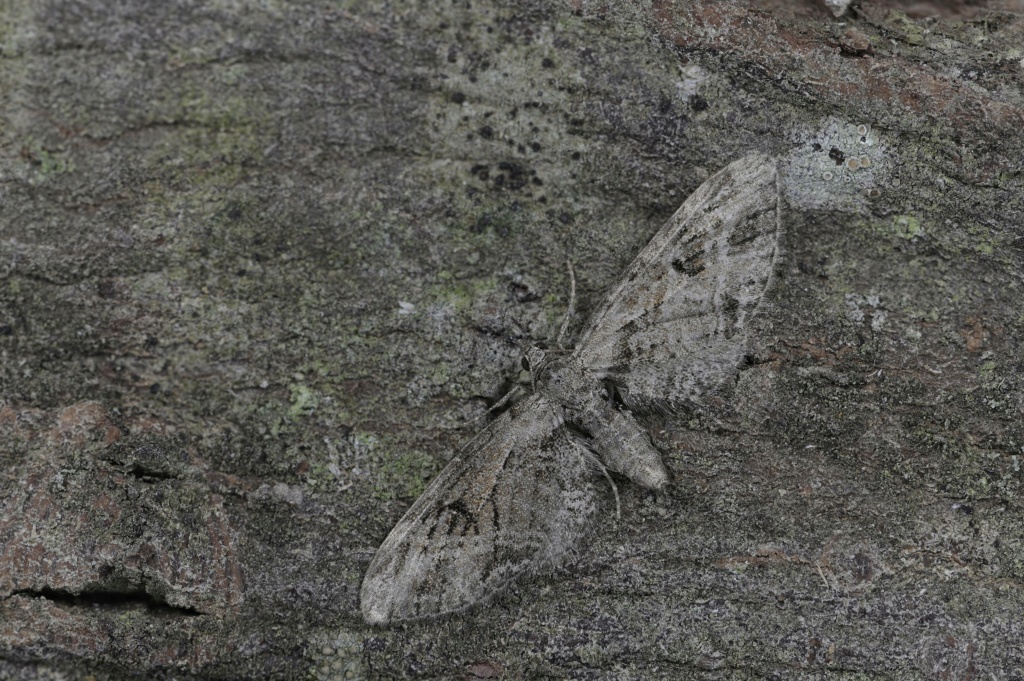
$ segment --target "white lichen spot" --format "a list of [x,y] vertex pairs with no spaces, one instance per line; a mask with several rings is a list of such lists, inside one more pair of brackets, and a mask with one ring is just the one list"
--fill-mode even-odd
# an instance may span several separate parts
[[791,131],[789,136],[794,148],[787,157],[782,157],[780,167],[783,175],[786,198],[793,204],[803,209],[827,209],[851,212],[858,212],[866,208],[869,197],[879,195],[869,193],[871,189],[889,184],[894,164],[892,144],[878,130],[874,130],[867,124],[846,122],[832,117],[825,119],[817,129],[798,128]]
[[701,68],[695,64],[691,64],[680,66],[679,70],[681,79],[676,82],[677,94],[680,99],[688,102],[690,98],[697,94],[701,87],[707,80],[707,73]]
[[839,18],[846,12],[852,1],[853,0],[823,0],[823,2],[831,12],[835,18]]
[[883,309],[880,296],[873,294],[865,296],[854,293],[845,294],[845,302],[847,309],[847,318],[857,324],[867,323],[873,331],[881,331],[888,317],[888,312]]
[[416,309],[415,304],[404,301],[398,301],[399,308],[398,315],[410,315],[414,313]]
[[297,486],[291,486],[282,482],[273,485],[267,484],[262,485],[252,493],[252,498],[262,500],[269,500],[280,501],[295,506],[302,505],[304,498],[303,490]]

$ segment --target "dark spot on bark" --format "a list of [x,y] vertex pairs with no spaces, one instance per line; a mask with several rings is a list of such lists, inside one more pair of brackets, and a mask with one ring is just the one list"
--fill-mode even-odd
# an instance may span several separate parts
[[[499,178],[507,178],[502,179],[501,184],[506,185],[511,190],[518,190],[524,187],[529,181],[529,174],[523,166],[514,162],[502,162],[498,164],[498,169],[506,175],[499,175]],[[494,183],[498,184],[498,177]]]
[[842,165],[845,161],[845,156],[843,152],[835,147],[832,147],[829,152],[829,157],[835,161],[836,165]]
[[493,217],[488,212],[479,217],[473,225],[469,228],[472,233],[479,234],[483,233],[493,221]]
[[494,133],[492,128],[488,125],[484,125],[479,129],[479,133],[481,137],[488,140],[493,139]]
[[689,104],[692,110],[696,112],[700,112],[706,110],[709,106],[708,102],[701,96],[694,94],[689,99]]
[[118,612],[132,610],[143,610],[151,615],[169,617],[193,617],[202,614],[193,608],[169,605],[166,600],[150,594],[139,588],[130,588],[122,590],[108,589],[90,589],[77,594],[64,590],[45,587],[40,589],[30,589],[14,591],[12,595],[18,595],[39,600],[45,600],[56,604],[65,610],[79,611],[92,616],[98,611]]
[[871,558],[862,552],[858,552],[854,557],[854,575],[857,582],[863,582],[871,580],[873,576],[873,568]]
[[100,281],[97,285],[97,293],[102,298],[112,298],[116,293],[116,284],[111,280],[108,279]]

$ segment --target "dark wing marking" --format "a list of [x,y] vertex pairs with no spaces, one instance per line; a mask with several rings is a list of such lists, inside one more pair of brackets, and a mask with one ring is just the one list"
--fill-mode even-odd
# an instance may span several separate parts
[[670,407],[692,402],[719,384],[736,369],[744,354],[746,325],[758,307],[769,282],[774,265],[779,236],[777,173],[774,160],[754,154],[731,164],[702,184],[634,260],[620,283],[597,310],[574,352],[582,363],[619,386],[631,408]]
[[388,535],[370,564],[361,589],[361,610],[368,623],[382,624],[396,620],[426,618],[460,611],[495,594],[516,577],[544,566],[557,564],[580,538],[595,507],[595,490],[591,479],[596,463],[562,426],[558,413],[544,397],[536,394],[510,409],[473,440],[438,476]]

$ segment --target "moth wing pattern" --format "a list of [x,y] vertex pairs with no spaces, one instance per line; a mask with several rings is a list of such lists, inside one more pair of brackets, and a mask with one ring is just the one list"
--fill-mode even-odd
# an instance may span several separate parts
[[583,364],[618,386],[628,407],[641,411],[673,409],[694,403],[727,379],[743,360],[748,322],[759,306],[771,278],[779,242],[779,195],[775,160],[757,153],[733,162],[703,183],[636,257],[619,284],[595,312],[574,352]]
[[[615,425],[614,414],[631,421],[596,397],[602,379],[617,385],[629,409],[672,409],[695,402],[722,383],[743,361],[750,317],[758,310],[775,266],[780,236],[776,162],[765,156],[752,155],[727,166],[699,187],[635,259],[622,280],[593,315],[572,355],[557,367],[579,368],[579,399],[541,379],[536,392],[493,421],[455,457],[400,520],[376,552],[363,581],[360,597],[363,617],[370,624],[434,617],[462,611],[493,596],[522,574],[558,564],[585,533],[597,507],[596,475],[600,470],[629,471],[654,463],[663,472],[647,484],[658,489],[667,478],[657,453],[636,426]],[[601,404],[614,418],[592,419]],[[592,420],[589,431],[572,419]],[[643,485],[643,477],[626,472]],[[576,424],[571,432],[563,420]]]
[[459,612],[492,596],[517,577],[538,568],[557,565],[585,531],[596,506],[596,490],[592,479],[597,465],[595,460],[563,425],[554,406],[539,392],[510,408],[475,438],[453,459],[400,520],[377,551],[364,578],[360,596],[363,617],[370,624],[382,624],[396,620],[426,618]]

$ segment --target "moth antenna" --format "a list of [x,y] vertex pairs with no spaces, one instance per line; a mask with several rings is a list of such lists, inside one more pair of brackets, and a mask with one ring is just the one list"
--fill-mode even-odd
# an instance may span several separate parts
[[560,350],[564,350],[562,343],[563,338],[568,328],[569,322],[575,312],[576,283],[573,266],[571,260],[567,260],[566,262],[570,279],[570,297],[568,307],[555,343]]
[[[517,344],[521,345],[521,339],[526,337],[526,333],[523,327],[513,315],[508,314],[507,318],[510,323],[515,327],[519,334],[519,339],[515,340]],[[513,339],[515,337],[509,336]]]

